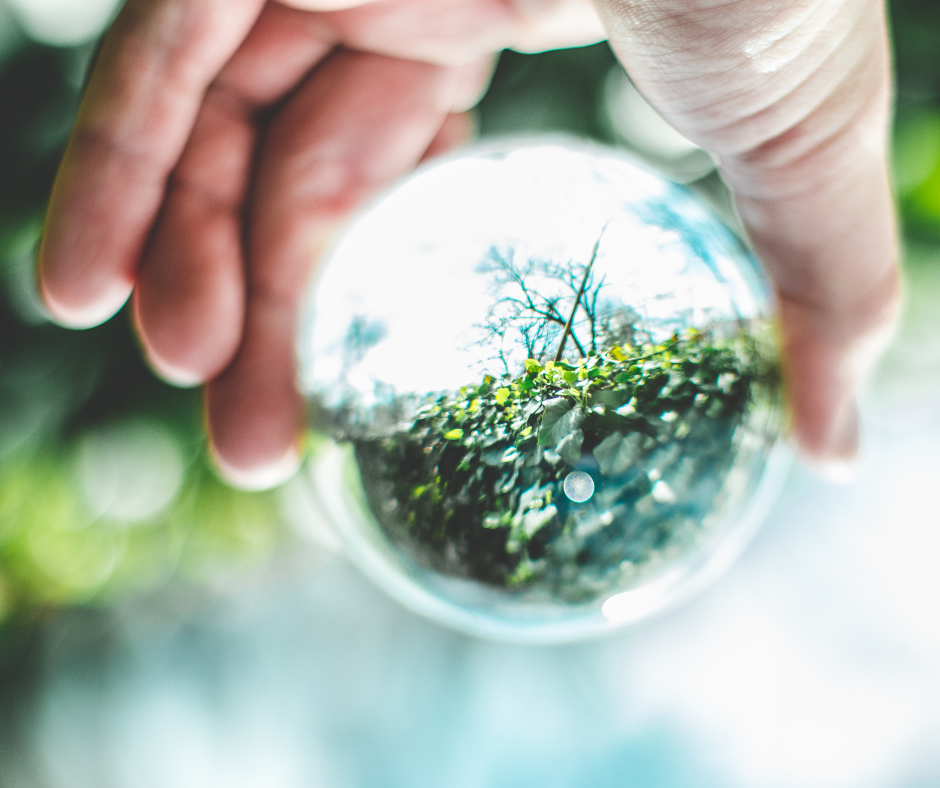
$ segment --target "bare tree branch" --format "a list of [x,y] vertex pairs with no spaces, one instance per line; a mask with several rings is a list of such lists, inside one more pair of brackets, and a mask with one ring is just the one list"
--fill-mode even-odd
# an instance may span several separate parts
[[596,279],[593,270],[600,243],[599,238],[587,264],[572,262],[565,263],[535,258],[520,261],[514,248],[491,248],[477,270],[491,276],[490,292],[493,298],[483,323],[479,324],[482,334],[477,343],[494,349],[492,360],[498,362],[510,374],[513,363],[520,364],[519,352],[524,350],[526,357],[542,361],[548,357],[563,358],[569,339],[581,358],[602,348],[632,340],[635,312],[624,313],[624,305],[604,302],[605,278]]

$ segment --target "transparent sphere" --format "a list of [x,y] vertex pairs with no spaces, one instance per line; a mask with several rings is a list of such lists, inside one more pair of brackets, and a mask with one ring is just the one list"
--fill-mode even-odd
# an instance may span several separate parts
[[603,148],[555,143],[470,149],[422,168],[359,217],[331,251],[311,292],[300,338],[302,380],[311,405],[311,429],[322,437],[306,471],[347,553],[368,575],[405,604],[437,620],[476,634],[525,641],[562,641],[590,635],[645,617],[701,589],[737,556],[765,513],[787,461],[779,445],[781,396],[765,279],[744,246],[694,194]]

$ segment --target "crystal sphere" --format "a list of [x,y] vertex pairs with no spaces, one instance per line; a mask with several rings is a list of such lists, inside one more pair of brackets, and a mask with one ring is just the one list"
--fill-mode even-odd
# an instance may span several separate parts
[[611,149],[556,141],[472,148],[423,167],[360,214],[328,255],[311,290],[299,341],[302,384],[308,397],[315,448],[305,473],[348,555],[376,582],[405,604],[439,621],[479,635],[531,642],[569,641],[635,621],[688,597],[709,583],[738,555],[766,512],[788,461],[779,441],[782,409],[777,353],[768,316],[768,287],[760,269],[742,243],[699,198]]

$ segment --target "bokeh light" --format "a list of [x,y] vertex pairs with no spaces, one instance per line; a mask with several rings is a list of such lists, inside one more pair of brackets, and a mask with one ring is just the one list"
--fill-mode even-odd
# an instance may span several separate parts
[[86,43],[100,36],[111,20],[123,0],[3,0],[23,25],[27,34],[35,41],[54,46],[63,47]]

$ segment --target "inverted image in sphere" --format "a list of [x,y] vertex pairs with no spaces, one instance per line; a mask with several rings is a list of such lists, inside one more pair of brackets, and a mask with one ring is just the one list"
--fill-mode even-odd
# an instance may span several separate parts
[[695,195],[607,149],[552,143],[471,149],[423,168],[364,212],[327,257],[311,293],[299,344],[303,382],[311,407],[312,429],[328,438],[307,469],[343,545],[365,571],[400,600],[435,619],[479,634],[525,640],[567,640],[636,620],[694,592],[727,565],[753,531],[780,475],[780,384],[763,274],[740,240]]

